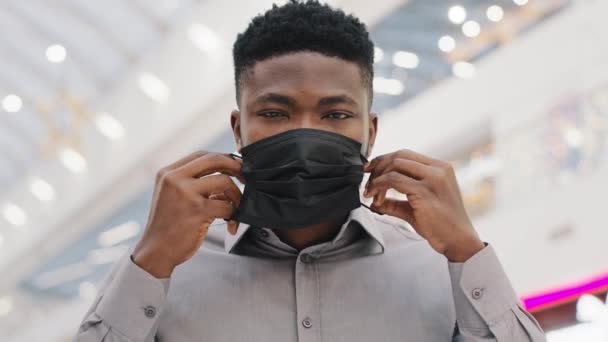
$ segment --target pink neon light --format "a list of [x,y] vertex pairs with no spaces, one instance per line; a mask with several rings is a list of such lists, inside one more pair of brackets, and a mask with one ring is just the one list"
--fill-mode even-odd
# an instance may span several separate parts
[[576,298],[583,294],[588,293],[596,292],[603,289],[608,289],[608,274],[604,274],[573,286],[567,286],[542,292],[538,294],[522,298],[525,307],[529,310],[542,306],[553,304],[569,298]]

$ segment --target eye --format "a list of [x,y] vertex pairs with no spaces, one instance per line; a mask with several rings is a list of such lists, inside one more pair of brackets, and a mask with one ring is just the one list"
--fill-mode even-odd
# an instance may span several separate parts
[[265,111],[267,112],[262,112],[258,114],[259,116],[270,119],[279,119],[283,117],[287,117],[287,114],[282,112],[276,111]]
[[351,118],[353,115],[343,112],[332,112],[327,114],[322,117],[323,119],[327,118],[331,119],[340,120]]

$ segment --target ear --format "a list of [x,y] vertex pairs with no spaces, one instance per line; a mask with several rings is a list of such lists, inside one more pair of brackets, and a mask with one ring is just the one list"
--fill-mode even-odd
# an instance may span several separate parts
[[368,146],[365,157],[368,158],[371,156],[372,151],[375,141],[377,135],[378,123],[378,116],[375,112],[370,112],[369,117],[370,122],[369,129],[369,135]]
[[240,116],[240,112],[236,109],[231,112],[231,116],[230,120],[233,133],[236,145],[238,152],[242,147],[241,127]]

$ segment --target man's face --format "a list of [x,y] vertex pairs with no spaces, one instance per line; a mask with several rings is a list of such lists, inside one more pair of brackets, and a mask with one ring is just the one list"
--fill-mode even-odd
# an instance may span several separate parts
[[261,139],[286,131],[299,128],[311,128],[333,132],[346,136],[358,141],[364,141],[364,120],[369,120],[369,143],[371,148],[375,139],[377,124],[377,116],[371,112],[368,116],[369,101],[368,90],[362,83],[361,72],[357,64],[335,57],[329,57],[315,52],[298,52],[268,59],[257,63],[245,77],[241,90],[240,111],[232,111],[231,122],[238,149]]

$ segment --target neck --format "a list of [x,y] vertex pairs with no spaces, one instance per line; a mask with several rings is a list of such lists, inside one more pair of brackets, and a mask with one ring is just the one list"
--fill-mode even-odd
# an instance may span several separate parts
[[274,229],[273,232],[278,236],[280,240],[298,250],[301,250],[313,245],[329,241],[335,237],[339,231],[345,219],[339,221],[327,222],[296,229]]

